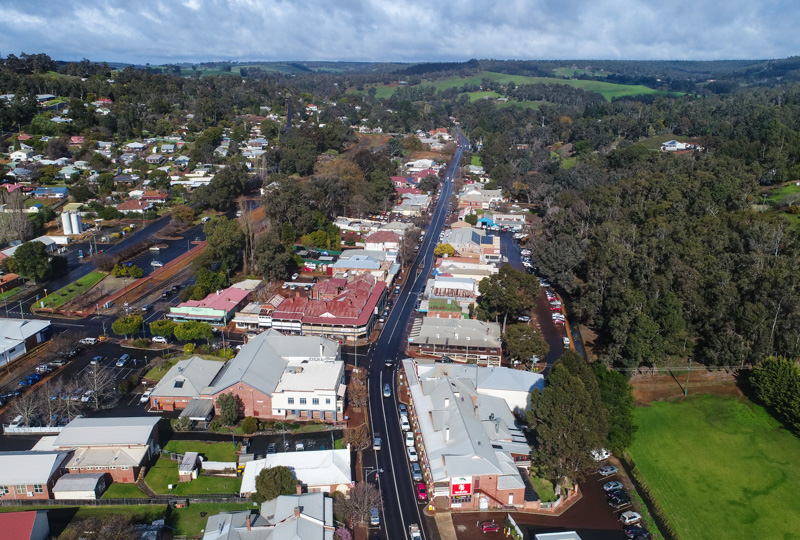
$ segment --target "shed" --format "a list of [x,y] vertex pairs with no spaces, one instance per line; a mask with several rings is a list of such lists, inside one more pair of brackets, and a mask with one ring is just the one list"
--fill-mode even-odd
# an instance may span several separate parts
[[184,456],[179,467],[179,482],[186,482],[197,478],[199,467],[199,456],[198,452],[187,452]]
[[63,476],[57,481],[53,490],[54,498],[58,500],[62,499],[73,500],[79,499],[86,500],[90,500],[99,499],[107,487],[107,482],[105,473],[87,473],[67,474]]
[[207,423],[214,415],[214,403],[212,399],[202,398],[192,398],[178,417],[187,417],[191,420],[197,422],[204,422],[207,428]]

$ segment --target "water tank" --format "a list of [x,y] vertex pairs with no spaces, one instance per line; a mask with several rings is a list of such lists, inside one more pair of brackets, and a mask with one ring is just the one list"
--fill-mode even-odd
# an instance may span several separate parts
[[72,228],[70,218],[70,212],[62,212],[61,217],[63,232],[64,235],[73,235]]
[[78,234],[82,233],[82,223],[80,215],[76,212],[77,213],[71,213],[71,218],[72,228],[73,234]]

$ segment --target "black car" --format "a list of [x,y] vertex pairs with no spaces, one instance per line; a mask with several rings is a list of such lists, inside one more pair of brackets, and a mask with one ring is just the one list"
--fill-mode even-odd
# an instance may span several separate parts
[[267,448],[267,454],[275,454],[276,452],[276,444],[274,443],[269,443],[268,447]]
[[614,508],[618,509],[628,505],[631,503],[631,498],[624,492],[608,498],[608,504]]
[[651,533],[644,528],[638,525],[625,526],[623,530],[626,538],[633,539],[644,539],[646,540],[652,537]]
[[164,299],[168,298],[171,294],[172,291],[167,290],[162,293],[161,298]]
[[171,292],[176,292],[180,290],[181,288],[181,286],[179,285],[173,285],[171,289],[173,291]]

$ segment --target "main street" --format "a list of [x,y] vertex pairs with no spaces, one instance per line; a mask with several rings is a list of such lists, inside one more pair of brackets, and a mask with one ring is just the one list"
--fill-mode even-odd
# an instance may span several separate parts
[[[378,340],[369,350],[366,366],[368,370],[369,418],[373,435],[381,437],[383,443],[380,451],[364,450],[365,480],[378,482],[383,495],[384,508],[380,534],[385,538],[406,537],[408,524],[417,523],[423,528],[423,537],[438,538],[438,533],[425,528],[422,512],[425,504],[418,500],[412,484],[410,468],[399,422],[396,394],[399,360],[404,357],[406,329],[415,309],[417,300],[423,291],[435,258],[433,253],[445,220],[450,202],[454,177],[458,169],[466,142],[459,134],[460,143],[448,167],[432,217],[417,257],[408,269],[406,280]],[[382,389],[387,382],[392,389],[392,396],[384,399]],[[392,367],[386,367],[387,358],[392,360]],[[370,531],[370,539],[375,535]]]

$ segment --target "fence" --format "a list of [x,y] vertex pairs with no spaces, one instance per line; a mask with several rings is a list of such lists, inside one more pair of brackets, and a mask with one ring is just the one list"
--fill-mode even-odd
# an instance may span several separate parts
[[31,427],[25,426],[11,427],[3,424],[3,432],[6,434],[57,434],[61,432],[64,426],[40,427]]
[[204,504],[247,503],[251,502],[250,498],[235,496],[226,496],[222,494],[210,494],[206,496],[196,495],[191,498],[174,496],[158,496],[154,498],[130,498],[108,499],[77,499],[73,500],[63,499],[30,499],[4,500],[0,501],[0,506],[17,506],[21,507],[34,506],[103,506],[126,505],[162,505],[179,503],[180,504]]

